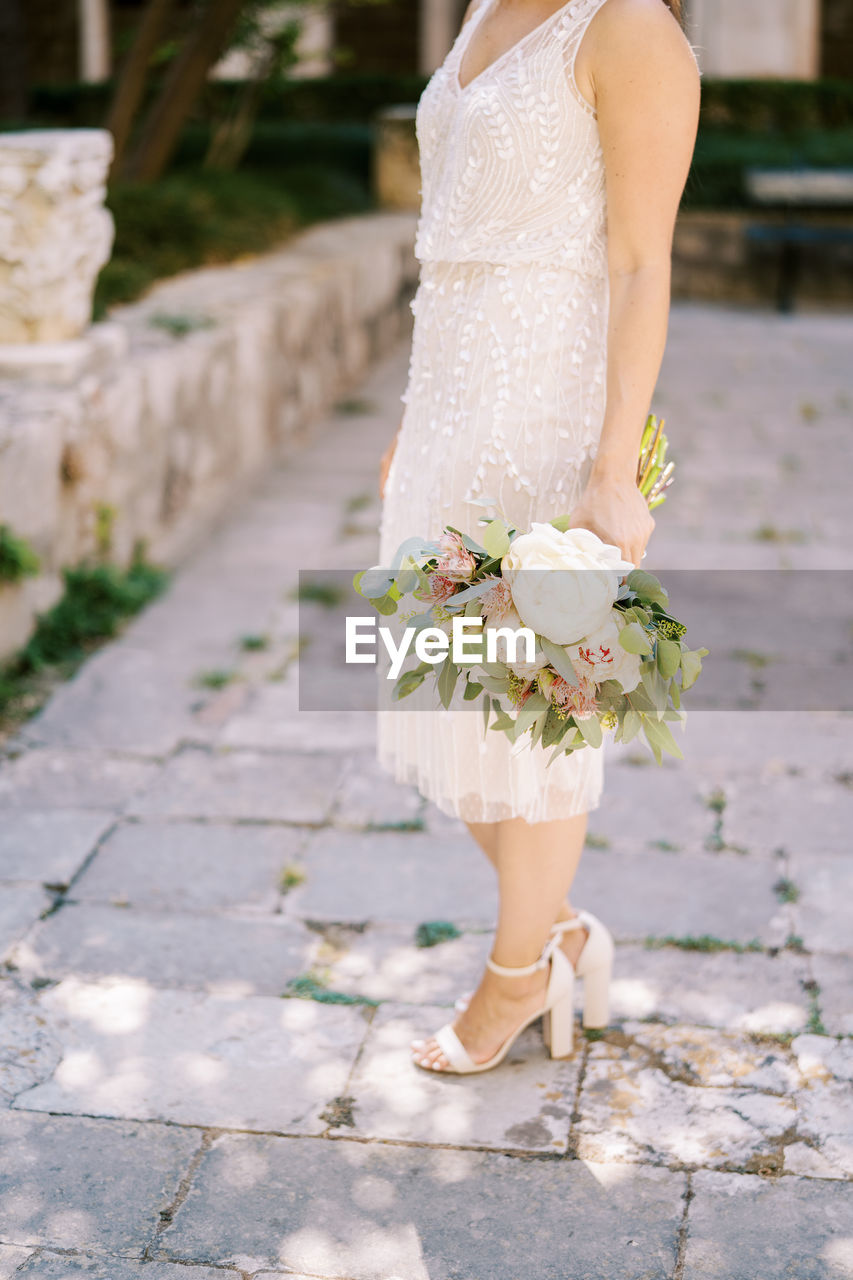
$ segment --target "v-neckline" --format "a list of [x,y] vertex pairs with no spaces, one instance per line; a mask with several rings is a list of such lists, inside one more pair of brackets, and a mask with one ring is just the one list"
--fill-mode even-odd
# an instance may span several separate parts
[[[495,59],[463,86],[460,80],[460,73],[465,54],[469,48],[472,31],[469,31],[467,40],[463,41],[460,53],[456,60],[453,78],[455,89],[461,94],[465,93],[491,70],[520,48],[524,43],[548,24],[559,14],[565,11],[575,0],[564,0],[564,2],[546,18],[535,26]],[[480,25],[478,18],[482,18],[493,5],[494,0],[483,0],[478,9],[466,25],[473,29]]]

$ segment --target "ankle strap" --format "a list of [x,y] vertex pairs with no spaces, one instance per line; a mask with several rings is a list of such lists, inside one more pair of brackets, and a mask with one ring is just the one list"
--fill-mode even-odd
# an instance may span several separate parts
[[486,966],[493,972],[502,976],[513,977],[528,976],[546,967],[550,962],[552,955],[559,945],[559,935],[551,935],[538,959],[530,965],[518,967],[510,967],[498,965],[490,956],[486,959]]
[[588,927],[588,922],[586,918],[586,913],[581,911],[574,917],[568,920],[556,922],[552,927],[552,933],[559,935],[569,931],[572,931]]

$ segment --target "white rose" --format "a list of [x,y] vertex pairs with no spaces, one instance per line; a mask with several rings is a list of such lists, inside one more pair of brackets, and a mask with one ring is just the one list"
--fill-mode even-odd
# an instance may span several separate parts
[[[547,523],[533,523],[530,532],[516,537],[501,563],[502,574],[509,582],[514,604],[523,621],[538,634],[560,645],[575,644],[605,623],[618,591],[620,578],[635,566],[624,560],[618,547],[603,542],[589,530],[574,527],[562,533]],[[546,574],[545,570],[561,570],[558,575]]]
[[617,679],[625,693],[632,691],[639,684],[641,671],[641,656],[629,653],[623,648],[618,639],[620,627],[612,611],[604,624],[589,636],[570,648],[569,655],[578,674],[585,673],[597,684],[608,679]]
[[[534,661],[525,661],[526,645],[524,638],[520,637],[514,649],[518,660],[508,661],[509,647],[509,640],[507,636],[496,635],[495,640],[496,660],[508,666],[519,677],[529,679],[548,664],[548,660],[537,643]],[[488,637],[489,633],[504,629],[516,631],[525,625],[516,610],[511,607],[504,612],[500,620],[484,626],[484,633]]]

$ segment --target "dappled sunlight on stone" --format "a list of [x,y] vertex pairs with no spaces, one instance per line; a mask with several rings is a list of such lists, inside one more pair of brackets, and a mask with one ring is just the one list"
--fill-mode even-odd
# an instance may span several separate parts
[[143,981],[123,980],[105,985],[90,985],[70,978],[57,989],[56,1002],[68,1015],[91,1025],[94,1030],[103,1035],[122,1036],[143,1028],[148,1020],[153,989]]
[[[200,993],[148,989],[142,1002],[139,984],[99,985],[69,979],[44,994],[41,1007],[56,1040],[66,1049],[54,1076],[28,1091],[25,1104],[31,1109],[251,1128],[320,1133],[327,1126],[321,1115],[329,1101],[344,1092],[347,1076],[367,1028],[361,1007],[339,1007],[292,999],[219,997]],[[137,1006],[122,1028],[109,1020],[128,990]]]
[[[374,1223],[354,1219],[348,1232],[347,1225],[348,1212],[343,1211],[338,1214],[338,1223],[335,1235],[316,1228],[305,1228],[283,1237],[280,1246],[280,1255],[291,1266],[318,1274],[333,1275],[338,1273],[342,1256],[346,1258],[347,1271],[359,1276],[383,1278],[391,1271],[399,1270],[406,1280],[431,1280],[424,1260],[416,1226],[412,1222],[384,1230]],[[317,1218],[322,1214],[322,1207],[317,1205]]]
[[373,1137],[538,1151],[566,1151],[581,1054],[565,1060],[550,1061],[542,1043],[541,1024],[534,1024],[521,1035],[499,1070],[481,1075],[475,1088],[455,1074],[420,1070],[411,1060],[410,1042],[414,1038],[425,1038],[454,1015],[440,1006],[380,1007],[373,1020],[368,1038],[349,1087],[354,1100],[355,1134]]

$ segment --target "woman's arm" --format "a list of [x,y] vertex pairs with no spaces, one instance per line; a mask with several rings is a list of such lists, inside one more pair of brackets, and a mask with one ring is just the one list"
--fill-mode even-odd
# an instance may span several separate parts
[[663,357],[669,312],[672,237],[677,210],[690,165],[698,122],[699,76],[692,50],[663,0],[608,0],[591,22],[579,52],[576,76],[579,88],[595,101],[606,175],[610,303],[607,354],[606,408],[598,449],[584,494],[570,517],[573,525],[590,528],[605,541],[619,546],[632,562],[638,565],[655,523],[635,483],[640,440]]

